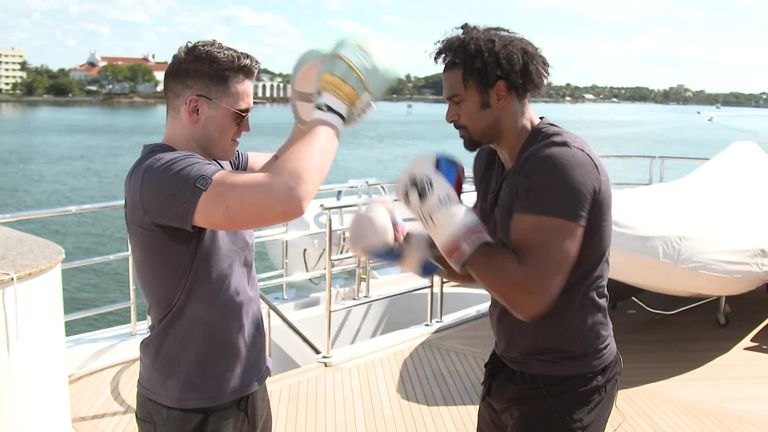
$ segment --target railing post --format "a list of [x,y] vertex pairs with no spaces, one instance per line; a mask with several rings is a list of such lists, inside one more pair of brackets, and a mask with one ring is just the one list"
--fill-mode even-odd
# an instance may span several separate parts
[[[284,238],[280,241],[282,241],[282,255],[283,261],[282,265],[283,269],[283,277],[288,277],[288,240]],[[283,300],[288,300],[288,292],[287,283],[283,283],[282,296]],[[287,224],[284,224],[285,230],[287,233]]]
[[130,312],[130,323],[131,335],[134,336],[137,334],[137,311],[136,294],[135,271],[130,242],[127,238],[127,248],[129,253],[128,260],[129,293]]
[[267,306],[266,321],[265,325],[266,331],[266,355],[271,358],[272,354],[272,338],[271,315],[271,309]]
[[659,182],[662,183],[664,182],[665,166],[665,159],[661,158],[663,159],[660,159],[660,172],[659,177],[660,175]]
[[356,257],[355,260],[356,265],[355,270],[355,299],[360,299],[361,283],[363,277],[362,270],[363,262],[363,258],[359,257]]
[[366,257],[364,259],[364,267],[365,289],[365,298],[370,297],[370,286],[371,282],[370,273],[370,258]]
[[430,326],[432,325],[433,309],[434,296],[435,278],[434,274],[431,278],[431,282],[429,286],[427,301],[427,320],[425,325]]
[[325,244],[326,256],[326,264],[325,268],[326,272],[326,294],[325,317],[325,346],[324,344],[325,351],[323,357],[328,358],[331,356],[331,338],[332,322],[331,318],[332,312],[332,279],[333,275],[332,268],[333,263],[332,256],[332,244],[333,224],[330,210],[323,210],[327,212],[326,227],[326,240]]
[[443,322],[444,310],[444,281],[443,277],[439,275],[436,275],[432,277],[436,278],[438,286],[438,316],[436,322],[440,323]]

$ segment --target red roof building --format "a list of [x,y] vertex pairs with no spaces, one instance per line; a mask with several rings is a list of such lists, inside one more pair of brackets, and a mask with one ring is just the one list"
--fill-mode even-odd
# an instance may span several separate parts
[[154,62],[154,54],[145,53],[142,57],[99,56],[92,49],[86,62],[70,70],[70,78],[77,80],[84,80],[98,77],[102,67],[108,64],[143,64],[149,67],[153,71],[154,75],[159,82],[157,90],[161,90],[163,86],[164,74],[168,66],[167,64],[159,64]]

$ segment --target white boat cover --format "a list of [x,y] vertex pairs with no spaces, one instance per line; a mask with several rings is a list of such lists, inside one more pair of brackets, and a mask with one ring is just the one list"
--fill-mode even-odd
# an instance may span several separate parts
[[648,290],[674,295],[691,296],[718,296],[740,294],[768,282],[768,154],[756,142],[740,141],[732,144],[689,174],[677,180],[640,187],[613,190],[613,232],[610,276],[614,279]]

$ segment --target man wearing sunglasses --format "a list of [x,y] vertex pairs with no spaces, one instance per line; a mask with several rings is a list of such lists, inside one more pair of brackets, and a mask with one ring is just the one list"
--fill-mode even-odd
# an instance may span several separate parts
[[298,96],[292,101],[297,122],[286,142],[274,155],[238,151],[241,134],[250,131],[249,116],[253,107],[253,83],[260,63],[252,56],[211,40],[182,45],[171,61],[165,75],[164,91],[167,105],[166,128],[161,143],[147,144],[125,178],[125,218],[138,279],[151,317],[150,334],[141,343],[136,418],[139,430],[220,431],[271,431],[271,411],[265,381],[270,373],[254,263],[253,229],[286,222],[301,215],[321,185],[336,154],[341,129],[364,116],[374,98],[382,94],[391,81],[362,45],[343,40],[329,53],[310,51],[299,60],[291,80]]

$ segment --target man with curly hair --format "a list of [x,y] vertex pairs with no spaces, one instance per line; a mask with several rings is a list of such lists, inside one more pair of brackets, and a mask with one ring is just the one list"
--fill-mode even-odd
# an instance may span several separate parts
[[428,184],[430,188],[413,192],[403,199],[420,219],[441,252],[446,277],[460,282],[476,282],[492,295],[489,316],[496,344],[486,365],[477,423],[477,431],[604,431],[617,393],[621,365],[608,312],[607,290],[609,249],[611,237],[611,191],[608,176],[598,157],[581,138],[535,113],[527,97],[543,88],[549,76],[549,63],[533,43],[505,28],[462,25],[459,33],[437,42],[434,62],[443,64],[443,96],[448,104],[445,120],[457,130],[467,151],[476,152],[474,171],[477,199],[473,210],[462,205],[445,173],[461,171],[460,167],[447,170],[445,158],[433,158],[437,163],[415,163],[401,184],[402,191],[414,184]]

